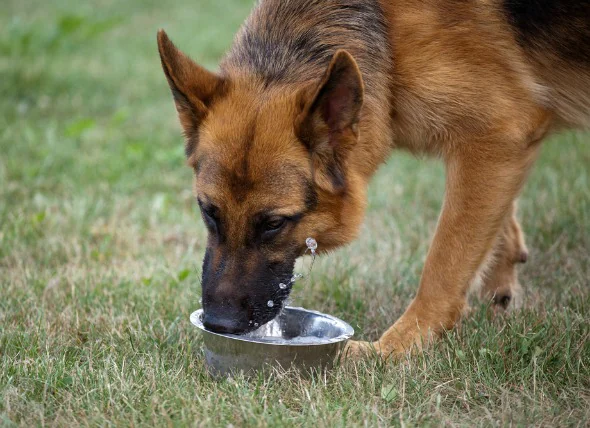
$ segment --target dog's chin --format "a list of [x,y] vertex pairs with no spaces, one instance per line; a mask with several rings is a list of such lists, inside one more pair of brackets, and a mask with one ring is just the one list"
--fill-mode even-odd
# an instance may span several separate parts
[[255,311],[257,315],[253,317],[252,322],[248,324],[247,328],[243,331],[236,333],[237,334],[246,334],[256,330],[275,319],[280,313],[284,307],[286,300],[289,295],[290,290],[285,293],[285,295],[279,298],[275,297],[273,301],[274,301],[274,307],[268,307],[263,309],[265,310]]

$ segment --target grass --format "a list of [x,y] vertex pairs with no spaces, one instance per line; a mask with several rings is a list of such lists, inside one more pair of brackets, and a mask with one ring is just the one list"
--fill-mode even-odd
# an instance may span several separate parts
[[[40,3],[33,9],[26,2],[7,0],[0,18],[0,321],[0,425],[186,425],[215,426],[316,425],[320,426],[377,425],[521,425],[588,426],[590,415],[590,135],[568,132],[547,142],[521,199],[521,215],[531,251],[530,262],[521,270],[526,292],[524,309],[493,319],[484,305],[433,348],[405,364],[381,364],[377,359],[338,368],[328,375],[305,379],[294,373],[278,371],[264,377],[211,380],[204,371],[201,339],[188,322],[188,314],[199,306],[199,280],[205,233],[190,192],[191,172],[184,165],[182,143],[173,105],[157,56],[155,38],[156,29],[163,26],[180,47],[213,68],[251,4],[247,0],[87,2],[64,0]],[[356,243],[317,262],[311,282],[296,288],[294,303],[332,313],[351,322],[362,339],[373,339],[398,317],[413,296],[441,202],[444,176],[439,163],[399,154],[395,154],[374,179],[369,208],[362,236]]]

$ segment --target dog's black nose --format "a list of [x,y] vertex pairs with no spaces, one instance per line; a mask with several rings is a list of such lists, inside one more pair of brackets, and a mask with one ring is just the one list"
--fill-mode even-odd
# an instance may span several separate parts
[[206,329],[217,333],[228,334],[239,334],[247,331],[250,327],[248,323],[225,314],[225,316],[221,316],[211,311],[205,311],[203,319],[203,323]]

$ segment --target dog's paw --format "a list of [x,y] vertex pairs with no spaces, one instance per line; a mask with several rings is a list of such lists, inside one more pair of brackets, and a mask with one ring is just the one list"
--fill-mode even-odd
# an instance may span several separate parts
[[522,306],[522,298],[523,292],[520,283],[515,279],[509,286],[501,287],[496,290],[495,291],[491,299],[491,307],[495,315],[497,315],[520,309]]
[[358,361],[366,358],[370,356],[375,354],[375,349],[372,343],[368,342],[360,341],[348,341],[344,349],[342,354],[345,360],[354,361]]
[[402,346],[391,346],[391,344],[382,345],[381,341],[372,342],[356,341],[349,341],[342,354],[345,361],[361,361],[370,358],[375,358],[387,362],[397,361],[405,355],[408,354]]

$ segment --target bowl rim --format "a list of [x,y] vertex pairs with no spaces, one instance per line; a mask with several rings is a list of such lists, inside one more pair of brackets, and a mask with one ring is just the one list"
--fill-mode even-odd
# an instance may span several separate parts
[[337,317],[317,311],[306,309],[301,307],[285,306],[283,310],[290,310],[300,312],[304,312],[317,315],[326,318],[339,324],[343,327],[343,332],[338,336],[322,342],[298,343],[286,343],[270,342],[253,338],[246,338],[243,336],[232,334],[227,334],[217,333],[206,329],[201,320],[201,316],[204,311],[202,308],[191,313],[190,318],[191,323],[203,332],[215,336],[227,339],[235,340],[248,343],[253,343],[272,346],[302,346],[306,347],[313,346],[323,346],[343,342],[351,338],[354,334],[354,329],[350,324]]

